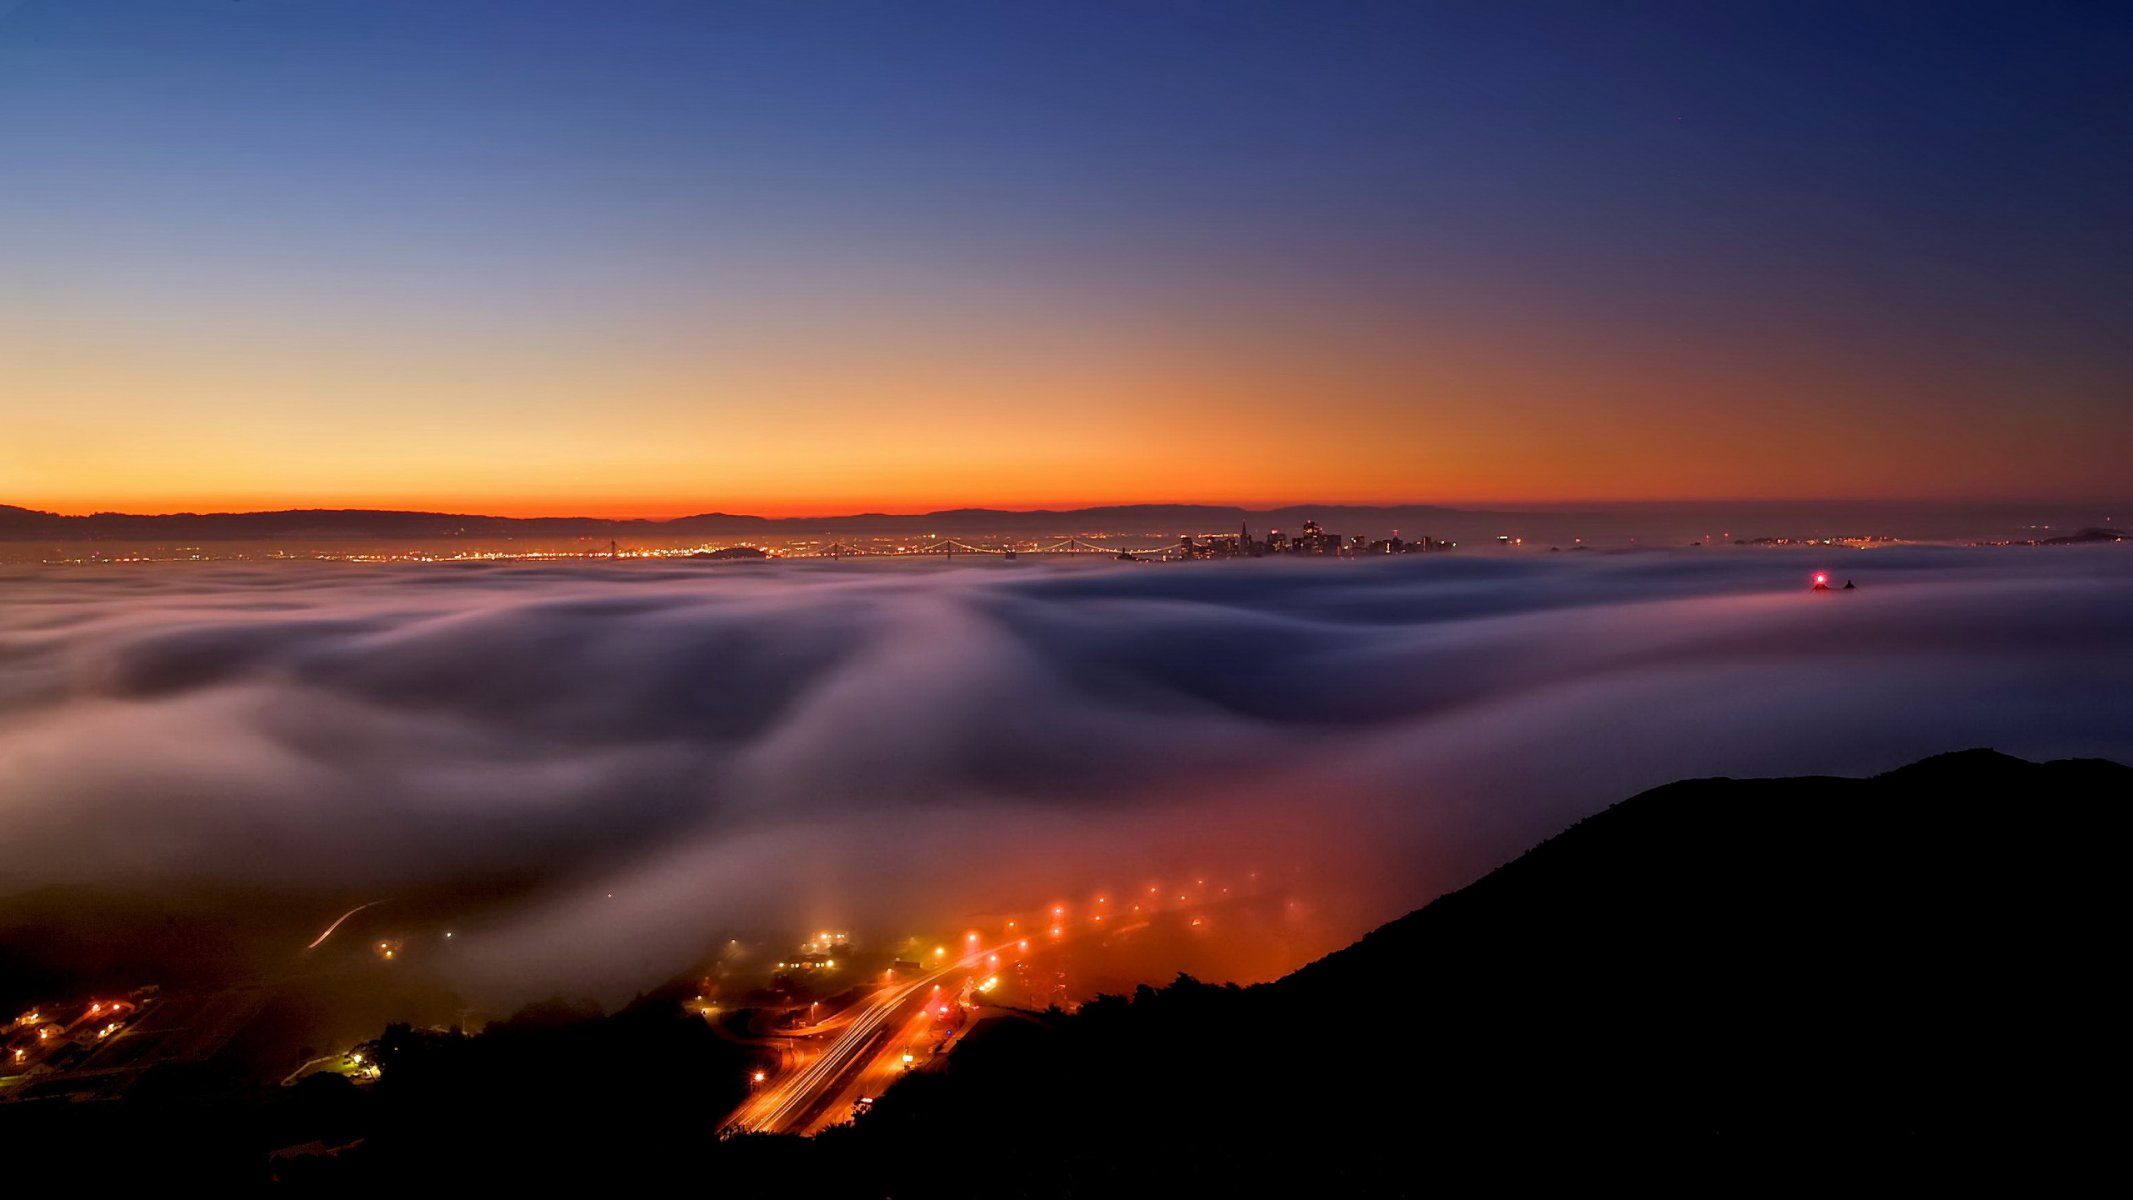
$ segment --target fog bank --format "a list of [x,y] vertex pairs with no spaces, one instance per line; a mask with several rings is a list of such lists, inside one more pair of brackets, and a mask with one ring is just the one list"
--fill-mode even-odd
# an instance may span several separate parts
[[[660,979],[722,929],[796,930],[830,920],[876,936],[1179,871],[1263,869],[1322,896],[1350,935],[1456,886],[1572,820],[1642,788],[1684,776],[1875,772],[1936,752],[1986,745],[2029,758],[2133,755],[2133,556],[2106,546],[2070,549],[1696,552],[1429,557],[1326,563],[871,563],[366,566],[332,563],[0,570],[0,894],[63,883],[134,889],[211,883],[351,898],[493,874],[537,880],[528,896],[487,914],[447,969],[470,992],[521,997],[566,989],[612,994]],[[1856,592],[1810,595],[1808,573],[1827,566]]]

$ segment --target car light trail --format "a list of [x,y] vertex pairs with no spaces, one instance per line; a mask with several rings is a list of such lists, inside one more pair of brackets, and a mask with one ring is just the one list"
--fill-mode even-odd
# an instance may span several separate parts
[[861,1052],[870,1047],[878,1030],[921,990],[937,988],[939,980],[955,972],[976,966],[1000,947],[975,949],[969,954],[899,987],[884,990],[863,1002],[864,1007],[812,1063],[789,1076],[775,1081],[742,1106],[726,1127],[737,1130],[771,1132],[801,1122],[845,1072]]
[[370,907],[389,902],[393,898],[387,898],[369,902],[358,906],[341,915],[321,932],[316,939],[305,948],[307,952],[315,949],[326,941],[344,922],[358,913]]

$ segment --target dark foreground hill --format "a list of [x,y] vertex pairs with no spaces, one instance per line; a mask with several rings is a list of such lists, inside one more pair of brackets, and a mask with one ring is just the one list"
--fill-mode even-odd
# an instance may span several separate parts
[[[275,1166],[300,1192],[451,1180],[629,1188],[667,1181],[737,1196],[1415,1195],[1471,1185],[1594,1183],[1732,1191],[1761,1185],[1906,1186],[2013,1171],[2033,1188],[2100,1160],[2115,1142],[2115,1089],[2124,1064],[2118,959],[2124,911],[2119,816],[2133,790],[2133,769],[2093,760],[2035,764],[1976,751],[1929,760],[1877,778],[1685,781],[1646,793],[1588,819],[1479,881],[1278,982],[1248,990],[1181,981],[1087,1004],[1077,1014],[993,1022],[957,1051],[945,1072],[908,1077],[856,1124],[815,1139],[714,1139],[734,1072],[701,1024],[653,998],[614,1018],[532,1018],[475,1039],[406,1035],[384,1081],[365,1095],[327,1083],[221,1109],[212,1126],[220,1157],[178,1157],[263,1178],[263,1147],[308,1138],[365,1140],[343,1154]],[[166,1108],[147,1137],[205,1124]]]
[[[1730,1187],[1800,1174],[1822,1181],[1968,1176],[1995,1166],[2042,1179],[2112,1145],[2113,1106],[2095,1097],[2124,1068],[2122,986],[2115,981],[2126,900],[2119,819],[2133,792],[2133,769],[2094,760],[2031,764],[1983,751],[1938,757],[1874,779],[1698,780],[1657,788],[1588,819],[1479,881],[1272,985],[1242,991],[1188,983],[1095,1004],[1047,1029],[1017,1022],[959,1052],[950,1073],[897,1088],[848,1136],[856,1162],[898,1162],[901,1146],[1015,1147],[1006,1166],[1029,1194],[1314,1192],[1351,1186],[1375,1194],[1418,1194],[1458,1180],[1604,1176]],[[893,1195],[929,1192],[927,1179],[906,1173]]]

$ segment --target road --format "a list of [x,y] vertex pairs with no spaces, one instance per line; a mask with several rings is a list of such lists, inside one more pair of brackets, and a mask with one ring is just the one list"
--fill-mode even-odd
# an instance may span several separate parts
[[[1098,896],[1083,912],[1088,924],[1079,924],[1062,904],[1040,913],[1017,934],[1015,920],[1006,921],[1005,942],[973,949],[954,961],[885,986],[830,1017],[790,1036],[751,1039],[780,1056],[753,1093],[728,1119],[721,1132],[774,1132],[807,1135],[852,1118],[854,1100],[882,1095],[906,1070],[905,1054],[913,1055],[917,1066],[934,1061],[936,1049],[946,1049],[933,1019],[943,1014],[925,1001],[937,995],[939,1004],[957,1004],[963,976],[992,976],[1002,964],[1027,961],[1033,935],[1049,926],[1038,952],[1053,951],[1080,934],[1130,934],[1148,928],[1161,912],[1183,932],[1199,929],[1203,915],[1245,901],[1228,887],[1202,878],[1178,886],[1176,907],[1166,903],[1171,891],[1151,886],[1148,897],[1112,910],[1108,896]],[[972,932],[962,944],[970,946],[982,935]]]
[[855,1102],[862,1097],[879,1097],[908,1070],[903,1056],[910,1053],[918,1064],[931,1061],[935,1044],[939,1040],[933,1029],[934,1013],[922,1000],[883,1026],[870,1046],[862,1050],[839,1078],[820,1089],[821,1101],[791,1126],[791,1131],[808,1136],[853,1117]]
[[328,939],[347,920],[366,909],[390,902],[391,897],[359,905],[340,915],[305,948],[307,952],[316,949]]
[[1002,946],[980,948],[943,967],[879,989],[820,1026],[803,1040],[820,1045],[818,1050],[793,1054],[729,1119],[726,1128],[737,1131],[808,1133],[850,1117],[850,1102],[861,1095],[874,1096],[902,1070],[902,1053],[926,1032],[929,1015],[925,1004],[939,984],[945,996],[949,979],[976,969],[1011,942]]

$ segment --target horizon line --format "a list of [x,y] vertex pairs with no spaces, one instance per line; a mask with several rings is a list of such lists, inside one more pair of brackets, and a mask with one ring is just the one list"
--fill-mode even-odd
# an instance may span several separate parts
[[[1500,512],[1575,514],[1575,510],[1761,505],[1852,505],[1864,507],[1949,508],[2112,508],[2114,501],[2093,498],[1795,497],[1716,496],[1685,498],[1543,498],[1524,500],[1308,500],[1273,502],[1193,500],[1116,501],[1012,507],[967,503],[920,509],[856,508],[839,511],[759,512],[713,507],[671,511],[669,515],[600,515],[584,511],[486,511],[445,507],[403,507],[315,503],[259,508],[177,508],[158,511],[131,511],[108,508],[43,508],[0,500],[0,508],[70,520],[109,517],[137,519],[235,517],[306,513],[354,513],[412,515],[510,521],[576,521],[659,524],[704,517],[726,517],[772,521],[798,521],[893,517],[923,518],[970,512],[988,512],[1011,516],[1067,515],[1101,509],[1174,507],[1211,508],[1263,513],[1300,508],[1426,508],[1481,514]],[[2117,505],[2133,508],[2132,499]]]

